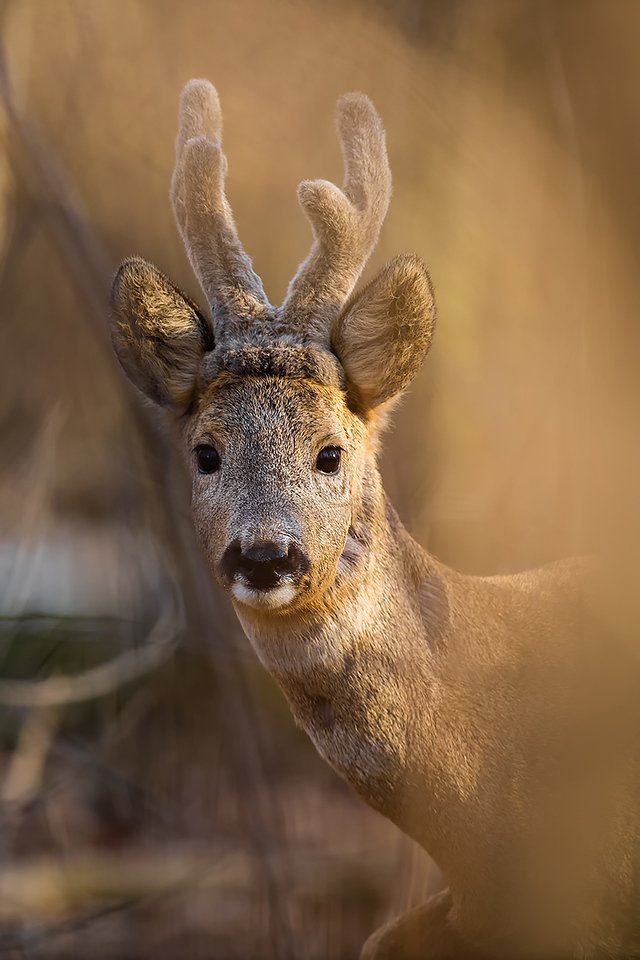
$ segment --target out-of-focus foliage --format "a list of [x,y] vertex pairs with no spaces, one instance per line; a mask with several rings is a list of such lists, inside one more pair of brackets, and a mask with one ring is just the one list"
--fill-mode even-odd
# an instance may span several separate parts
[[[616,580],[605,602],[636,623],[638,420],[639,290],[634,261],[640,227],[637,39],[640,9],[634,0],[485,0],[415,0],[339,3],[334,0],[184,0],[6,0],[0,9],[2,68],[18,116],[33,126],[44,166],[56,171],[69,194],[41,190],[10,113],[0,105],[0,588],[2,677],[33,679],[86,670],[142,642],[169,594],[183,597],[187,615],[178,654],[159,669],[80,705],[3,712],[0,784],[3,848],[0,875],[0,953],[19,944],[60,956],[128,956],[351,957],[374,924],[418,898],[432,881],[429,867],[343,788],[293,729],[277,692],[257,668],[217,594],[199,611],[193,546],[170,533],[184,526],[187,498],[180,467],[154,433],[150,414],[140,415],[102,335],[111,272],[125,254],[141,253],[198,298],[172,219],[168,199],[178,94],[186,79],[205,75],[217,85],[223,103],[230,197],[243,241],[275,302],[311,243],[294,191],[304,177],[342,177],[332,120],[336,97],[350,88],[367,91],[384,117],[395,186],[391,210],[367,276],[400,250],[413,249],[427,260],[436,286],[440,323],[432,355],[397,415],[397,426],[387,439],[384,466],[389,492],[418,539],[449,562],[480,573],[514,569],[594,547],[615,557]],[[69,200],[102,254],[104,269],[68,252],[60,227]],[[238,681],[236,707],[248,721],[242,731],[228,720]],[[71,866],[67,887],[56,872],[62,855]],[[226,661],[238,663],[230,682]]]

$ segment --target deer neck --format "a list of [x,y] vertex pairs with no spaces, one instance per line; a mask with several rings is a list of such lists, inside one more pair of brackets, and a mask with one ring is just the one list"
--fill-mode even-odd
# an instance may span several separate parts
[[411,832],[408,821],[413,819],[410,807],[425,800],[417,797],[411,785],[422,778],[415,766],[414,742],[420,739],[420,764],[433,763],[442,784],[442,762],[436,754],[437,742],[428,731],[439,701],[437,664],[449,621],[446,571],[410,538],[386,497],[378,474],[373,474],[353,523],[352,543],[347,543],[337,578],[324,595],[303,611],[275,616],[237,606],[240,621],[265,667],[273,674],[285,694],[298,723],[307,731],[320,753],[356,788],[366,801]]

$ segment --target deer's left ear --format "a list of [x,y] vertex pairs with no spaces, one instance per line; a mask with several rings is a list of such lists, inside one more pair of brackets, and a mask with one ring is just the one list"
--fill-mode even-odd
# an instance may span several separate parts
[[350,298],[332,330],[331,344],[345,371],[350,389],[358,406],[366,410],[373,409],[396,395],[408,385],[416,374],[430,347],[435,323],[435,302],[433,288],[424,263],[416,255],[402,255],[393,260],[370,284]]
[[194,393],[199,365],[204,353],[213,348],[213,331],[210,323],[191,300],[183,294],[154,266],[139,258],[123,261],[114,279],[111,295],[111,333],[116,354],[128,378],[153,401],[181,413],[188,407]]

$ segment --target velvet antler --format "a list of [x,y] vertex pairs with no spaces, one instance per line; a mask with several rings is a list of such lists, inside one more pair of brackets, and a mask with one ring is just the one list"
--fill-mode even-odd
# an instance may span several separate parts
[[263,317],[272,311],[262,285],[240,243],[230,207],[224,192],[226,160],[221,148],[222,118],[218,95],[212,84],[206,80],[191,80],[181,94],[179,113],[179,129],[176,144],[176,163],[171,184],[171,197],[176,221],[192,266],[211,307],[216,335],[224,334],[228,326]]
[[299,201],[313,228],[314,242],[308,258],[302,263],[290,284],[287,296],[281,308],[281,318],[285,327],[294,330],[306,329],[308,338],[326,340],[331,323],[343,307],[376,243],[389,204],[391,193],[391,177],[386,150],[384,126],[369,98],[359,92],[340,97],[337,110],[337,128],[345,165],[345,180],[342,190],[326,180],[303,181],[298,188]]
[[[313,247],[291,282],[286,298],[278,313],[278,329],[324,343],[328,341],[330,327],[344,305],[376,243],[391,196],[391,181],[382,122],[370,100],[361,93],[348,94],[338,100],[337,127],[345,165],[345,181],[342,189],[325,180],[302,181],[297,194],[314,232]],[[266,297],[262,285],[240,243],[224,189],[226,161],[221,148],[222,117],[216,89],[206,80],[190,80],[181,95],[175,165],[171,194],[176,221],[193,268],[212,308],[216,336],[230,332],[250,331],[246,321],[270,320],[276,313]]]

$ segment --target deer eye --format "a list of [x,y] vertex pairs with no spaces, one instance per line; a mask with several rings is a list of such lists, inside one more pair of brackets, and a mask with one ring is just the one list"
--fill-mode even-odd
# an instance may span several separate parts
[[195,452],[199,470],[202,473],[208,474],[217,471],[220,467],[220,456],[216,448],[211,445],[206,444],[202,444],[195,447]]
[[334,446],[329,446],[322,449],[319,453],[316,460],[316,468],[323,473],[330,474],[336,473],[339,469],[341,457],[341,448]]

